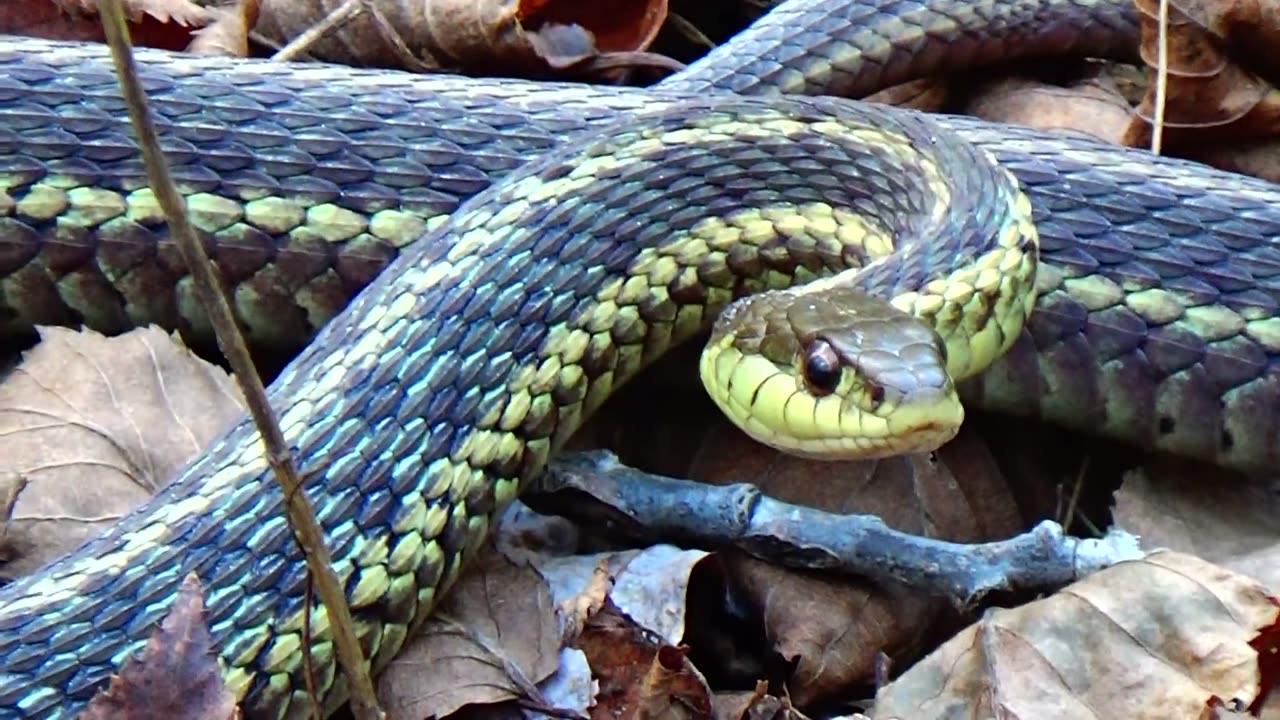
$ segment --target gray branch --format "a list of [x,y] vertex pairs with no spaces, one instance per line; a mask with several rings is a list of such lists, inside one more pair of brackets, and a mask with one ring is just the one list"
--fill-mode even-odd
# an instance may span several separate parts
[[764,560],[796,568],[833,570],[880,580],[893,580],[969,607],[991,591],[1053,590],[1117,562],[1144,557],[1135,536],[1114,530],[1099,540],[1067,537],[1058,523],[1046,520],[1021,535],[1001,541],[966,544],[931,539],[894,530],[874,515],[840,515],[776,501],[749,484],[711,485],[650,474],[622,465],[611,452],[595,451],[565,455],[555,461],[538,488],[541,493],[554,493],[561,498],[585,493],[599,502],[557,499],[545,494],[534,506],[584,522],[608,525],[610,532],[649,542],[662,541],[705,547],[735,547]]

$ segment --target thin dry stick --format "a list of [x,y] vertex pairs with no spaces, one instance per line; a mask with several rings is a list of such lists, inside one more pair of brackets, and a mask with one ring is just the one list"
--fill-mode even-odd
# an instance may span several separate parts
[[1158,16],[1158,44],[1156,89],[1151,150],[1154,154],[1160,154],[1162,145],[1162,135],[1166,102],[1166,98],[1168,66],[1168,15],[1169,11],[1168,0],[1160,0]]
[[1069,531],[1077,511],[1081,494],[1084,488],[1086,475],[1089,464],[1090,455],[1086,454],[1081,463],[1072,487],[1072,491],[1068,499],[1067,505],[1058,519],[1059,524],[1063,527],[1064,531]]
[[672,12],[668,14],[667,20],[674,31],[698,46],[709,50],[715,48],[716,44],[691,22],[677,13]]
[[137,78],[126,21],[120,0],[103,0],[98,6],[131,121],[141,149],[149,184],[165,214],[172,234],[190,270],[195,286],[216,333],[217,343],[232,368],[266,448],[269,463],[284,491],[287,517],[330,618],[338,660],[346,673],[351,690],[351,708],[359,720],[382,720],[385,716],[377,702],[366,661],[354,632],[354,623],[341,585],[333,570],[322,532],[304,492],[292,458],[231,311],[215,269],[189,221],[184,202],[173,183],[169,169],[159,145],[147,98]]
[[354,18],[364,10],[365,0],[347,0],[343,4],[333,10],[317,23],[279,49],[271,58],[277,61],[287,61],[296,59],[307,53],[313,44]]

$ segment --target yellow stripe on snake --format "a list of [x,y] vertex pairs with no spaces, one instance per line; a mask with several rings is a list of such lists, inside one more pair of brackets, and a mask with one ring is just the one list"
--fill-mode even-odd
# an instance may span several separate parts
[[[324,328],[270,389],[286,437],[294,447],[375,670],[393,656],[487,535],[495,516],[608,395],[673,345],[711,328],[701,370],[711,396],[747,433],[790,452],[826,457],[910,452],[944,443],[963,421],[956,381],[984,404],[1080,425],[1241,468],[1274,465],[1280,402],[1274,368],[1280,345],[1273,282],[1280,200],[1270,186],[1081,141],[837,100],[762,99],[694,92],[697,79],[736,91],[773,73],[775,89],[830,89],[845,55],[834,12],[883,11],[884,2],[792,3],[660,92],[411,76],[394,73],[183,58],[143,52],[181,188],[233,291],[240,317],[258,342],[283,327],[284,345]],[[303,716],[310,711],[300,654],[305,568],[289,534],[256,430],[241,422],[149,504],[67,559],[0,591],[0,715],[53,718],[77,711],[166,611],[183,577],[194,571],[208,587],[209,621],[230,681],[249,717]],[[14,333],[51,317],[111,329],[156,319],[197,332],[200,322],[161,243],[163,225],[112,110],[119,108],[102,50],[8,39],[0,44],[0,244],[0,317]],[[326,711],[344,700],[324,611],[313,607],[313,661]],[[1034,17],[1041,2],[971,4]],[[768,60],[817,48],[819,62]]]

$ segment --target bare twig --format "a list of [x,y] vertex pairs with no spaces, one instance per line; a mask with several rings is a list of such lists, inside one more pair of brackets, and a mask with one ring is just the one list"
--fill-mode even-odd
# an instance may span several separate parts
[[1162,147],[1162,138],[1166,105],[1168,69],[1168,25],[1169,5],[1168,0],[1159,0],[1158,25],[1157,70],[1151,150],[1154,154],[1160,154]]
[[271,58],[277,61],[290,61],[302,56],[307,53],[313,44],[356,17],[365,10],[366,0],[347,0],[343,4],[328,13],[325,17],[279,49]]
[[716,44],[691,22],[677,13],[672,12],[668,14],[667,20],[673,30],[697,46],[708,50],[716,48]]
[[603,515],[612,532],[713,547],[730,545],[768,561],[805,569],[830,569],[879,580],[888,580],[950,599],[966,608],[994,590],[1040,590],[1059,587],[1114,563],[1144,556],[1133,536],[1116,531],[1099,540],[1067,537],[1056,522],[1046,521],[1019,536],[995,542],[964,544],[926,538],[895,530],[873,515],[840,515],[773,500],[750,484],[716,486],[652,475],[622,465],[609,452],[597,451],[564,456],[553,462],[539,489],[577,489],[588,493],[608,508],[595,512],[579,497],[556,508],[564,516]]
[[99,9],[120,84],[144,160],[148,182],[166,216],[166,220],[188,266],[197,291],[213,325],[219,347],[234,372],[267,451],[267,458],[284,492],[287,517],[330,618],[338,660],[346,673],[351,691],[353,713],[362,720],[383,718],[354,628],[354,623],[341,585],[332,568],[323,533],[304,492],[294,462],[224,294],[218,274],[188,219],[184,200],[175,187],[157,137],[147,98],[137,78],[126,21],[120,0],[102,0]]

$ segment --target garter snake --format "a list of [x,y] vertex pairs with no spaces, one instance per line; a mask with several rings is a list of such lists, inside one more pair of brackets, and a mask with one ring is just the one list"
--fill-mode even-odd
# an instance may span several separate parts
[[[920,165],[888,150],[895,132],[939,157],[979,145],[962,170],[940,173],[953,191],[985,172],[982,154],[994,155],[1031,197],[1042,248],[1038,311],[1012,351],[969,390],[983,404],[1075,424],[1241,468],[1275,466],[1277,427],[1275,237],[1280,230],[1280,196],[1268,185],[1079,140],[955,119],[925,120],[893,110],[797,101],[691,100],[699,68],[672,83],[671,94],[231,62],[143,53],[183,190],[212,242],[247,327],[259,342],[283,328],[286,343],[300,344],[323,323],[325,329],[272,388],[287,434],[317,476],[312,491],[372,656],[383,663],[453,575],[497,508],[608,391],[666,346],[704,326],[729,297],[711,290],[727,282],[737,294],[816,276],[870,259],[875,288],[924,287],[940,270],[978,269],[981,253],[949,258],[909,242],[911,263],[884,262],[876,223],[903,217],[859,196],[860,221],[821,207],[808,155],[755,156],[746,173],[741,129],[815,114],[883,140],[816,154],[830,167]],[[304,576],[252,430],[241,424],[144,509],[70,559],[0,592],[0,709],[12,715],[49,716],[80,706],[164,611],[182,576],[196,571],[209,587],[210,620],[232,683],[253,713],[302,712],[298,616]],[[112,77],[101,50],[11,40],[0,45],[0,146],[7,196],[0,305],[14,314],[13,325],[84,320],[106,331],[149,320],[200,330],[156,221],[148,212]],[[739,147],[737,173],[720,180],[760,206],[741,209],[677,181],[717,172],[697,161],[722,151],[676,152],[651,136],[684,134],[689,149],[720,127],[716,148]],[[965,218],[1018,227],[1017,201],[998,202],[1001,173],[993,171],[967,191],[949,193]],[[790,222],[815,231],[770,248],[741,243],[703,267],[714,243]],[[633,244],[537,241],[525,228],[552,221],[634,239]],[[753,66],[774,68],[779,87],[833,73],[835,53],[804,69],[754,53]],[[321,626],[314,658],[329,702],[344,694]],[[898,186],[891,172],[872,196],[930,208],[917,172],[915,186]],[[1011,316],[1002,312],[939,314],[979,330]],[[702,203],[692,216],[663,203],[660,188]],[[677,170],[653,168],[636,148],[685,161]],[[778,132],[778,147],[811,149],[810,134]],[[869,407],[885,404],[874,387],[842,388]],[[593,161],[555,146],[565,135],[578,138]],[[1035,15],[1037,3],[972,3]],[[532,199],[575,199],[539,216]],[[455,217],[444,218],[498,177],[505,177]],[[829,237],[844,235],[856,252],[834,252]],[[578,183],[570,194],[546,196],[551,183]],[[373,281],[342,316],[325,325],[357,290]],[[787,205],[789,221],[753,222]],[[641,204],[632,219],[617,212],[624,198]],[[807,182],[764,184],[759,173]],[[596,169],[574,180],[569,165]],[[745,92],[747,83],[705,81]],[[641,159],[618,163],[625,146]],[[947,362],[967,356],[957,344]]]

